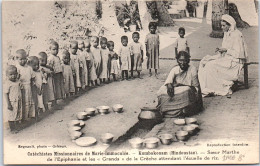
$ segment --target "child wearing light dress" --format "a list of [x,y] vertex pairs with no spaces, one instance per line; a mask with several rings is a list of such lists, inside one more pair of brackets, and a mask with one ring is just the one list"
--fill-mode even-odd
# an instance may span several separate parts
[[185,30],[182,26],[181,28],[180,26],[179,31],[178,33],[180,37],[178,38],[177,38],[175,46],[175,55],[177,56],[180,51],[184,51],[188,53],[190,53],[189,45],[188,42],[187,38],[183,37],[185,36]]
[[26,50],[21,49],[16,51],[16,59],[17,63],[16,65],[18,74],[20,79],[19,79],[23,88],[22,89],[22,112],[23,116],[22,120],[28,121],[31,118],[35,118],[35,104],[32,97],[32,92],[31,85],[35,78],[35,75],[31,67],[30,67],[26,64],[27,62],[27,55],[25,51]]
[[[98,47],[99,43],[99,38],[97,36],[93,36],[92,38],[91,36],[91,51],[93,55],[95,64],[97,78],[99,79],[100,75],[102,71],[102,60],[100,48]],[[100,85],[97,82],[96,80],[96,85]]]
[[83,65],[79,58],[77,54],[78,46],[78,42],[76,41],[72,41],[70,44],[70,64],[72,68],[74,79],[75,92],[76,94],[79,93],[81,87],[80,74],[80,68],[84,67],[83,66]]
[[42,92],[43,76],[39,69],[39,61],[38,57],[34,56],[29,56],[28,59],[28,65],[31,66],[32,69],[34,73],[35,77],[34,81],[32,85],[32,95],[34,100],[35,106],[35,114],[36,119],[43,113],[44,109],[43,101]]
[[85,46],[84,42],[82,38],[80,38],[78,42],[78,52],[77,50],[78,57],[82,65],[82,67],[80,67],[80,78],[81,84],[83,91],[88,85],[88,71],[86,59],[87,55],[86,56]]
[[[109,50],[107,48],[107,39],[108,38],[102,37],[100,41],[101,49],[100,48],[102,60],[102,69],[99,79],[100,77],[100,81],[101,83],[105,83],[107,78],[108,80],[109,78],[109,71],[108,69],[110,60],[109,55]],[[109,83],[109,80],[108,81]]]
[[86,54],[87,58],[86,57],[87,61],[89,74],[89,81],[90,81],[89,85],[93,86],[97,85],[97,77],[96,73],[95,60],[90,48],[91,48],[91,44],[89,40],[88,39],[85,43]]
[[17,123],[22,120],[22,95],[21,90],[22,88],[20,82],[18,78],[18,74],[17,69],[14,65],[9,65],[11,66],[7,66],[6,73],[7,79],[4,85],[5,85],[3,91],[4,91],[4,95],[7,103],[8,113],[8,121],[11,132],[17,132]]
[[59,50],[59,46],[57,42],[56,41],[52,41],[50,44],[50,53],[47,60],[47,66],[54,72],[53,77],[53,87],[54,91],[55,99],[53,102],[54,109],[56,107],[58,110],[57,101],[64,98],[64,90],[62,69],[61,65],[61,61],[58,55]]
[[121,39],[122,46],[120,48],[118,54],[119,52],[119,59],[122,75],[122,81],[123,81],[125,77],[123,76],[126,76],[126,80],[128,80],[128,71],[130,70],[131,66],[131,60],[130,56],[131,54],[130,47],[128,45],[128,37],[126,36],[122,36]]
[[75,93],[75,90],[74,81],[72,68],[70,64],[70,53],[66,50],[62,52],[62,59],[63,63],[62,67],[64,82],[64,86],[65,98],[67,98],[71,96]]
[[108,41],[107,45],[109,52],[109,57],[111,60],[110,64],[109,73],[111,73],[113,77],[113,80],[116,81],[116,77],[119,73],[119,68],[117,60],[118,62],[118,56],[114,51],[114,42],[112,41]]
[[53,83],[53,79],[52,77],[54,73],[49,67],[48,69],[47,62],[47,54],[44,52],[40,52],[38,55],[38,56],[40,63],[40,72],[41,72],[43,76],[42,87],[43,105],[44,105],[45,111],[49,111],[49,102],[53,102],[55,99],[54,94]]
[[141,35],[137,32],[134,32],[132,35],[133,41],[130,45],[131,53],[131,76],[133,79],[133,71],[137,71],[138,75],[138,78],[142,79],[142,76],[141,78],[140,74],[142,70],[143,56],[143,47],[142,43],[139,42],[140,36]]

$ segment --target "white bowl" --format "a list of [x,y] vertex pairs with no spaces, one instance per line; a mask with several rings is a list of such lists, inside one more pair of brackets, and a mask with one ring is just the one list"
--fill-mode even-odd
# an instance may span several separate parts
[[88,115],[89,116],[94,116],[96,111],[96,108],[86,108],[85,111]]
[[132,148],[139,149],[143,147],[143,139],[139,138],[140,137],[136,137],[131,139],[130,138],[129,142]]
[[77,114],[77,118],[80,120],[86,120],[87,118],[88,113],[86,112],[78,112]]
[[170,134],[161,134],[160,136],[159,134],[160,141],[161,139],[162,144],[167,145],[171,144],[173,140],[173,136]]
[[187,139],[188,135],[188,132],[187,131],[183,131],[181,130],[176,132],[176,136],[179,141],[183,141]]
[[114,135],[110,133],[104,133],[106,134],[102,134],[100,140],[105,144],[110,144],[112,141],[114,137]]
[[184,125],[185,123],[185,119],[175,119],[174,122],[176,125]]
[[74,140],[78,138],[82,135],[82,132],[78,131],[74,131],[70,133],[70,136],[72,140]]
[[159,143],[160,140],[158,138],[154,137],[149,137],[151,138],[148,138],[144,140],[145,146],[145,147],[149,149],[153,149],[158,147]]
[[68,128],[68,132],[70,133],[73,133],[75,131],[80,131],[81,129],[81,127],[77,126],[72,126]]
[[185,118],[186,125],[187,124],[196,124],[197,123],[197,119],[195,118]]
[[107,114],[109,110],[109,106],[101,106],[97,107],[98,112],[102,114],[101,115]]
[[186,131],[191,135],[194,133],[195,127],[188,125],[184,126],[182,128],[183,131]]
[[113,111],[117,113],[121,113],[123,109],[123,105],[119,104],[115,104],[115,106],[114,104],[112,108],[113,110]]
[[72,120],[68,123],[68,127],[75,126],[79,126],[80,122],[79,120]]

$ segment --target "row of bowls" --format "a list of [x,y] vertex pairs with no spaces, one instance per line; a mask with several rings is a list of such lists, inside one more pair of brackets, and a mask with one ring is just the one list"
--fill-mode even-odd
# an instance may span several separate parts
[[[83,133],[82,134],[81,130],[84,126],[85,125],[84,121],[80,120],[71,120],[69,124],[68,125],[68,131],[72,140],[74,141],[81,137]],[[110,133],[105,133],[100,136],[100,138],[101,142],[105,144],[110,144],[112,141],[114,137],[114,135]]]
[[[173,137],[174,138],[172,134],[165,133],[158,136],[160,138],[155,137],[151,137],[146,139],[142,139],[138,137],[133,138],[129,140],[129,142],[132,148],[139,149],[145,147],[149,149],[153,149],[158,147],[160,142],[164,145],[168,145],[172,143],[174,141]],[[188,118],[184,119],[177,119],[173,122],[176,124],[180,125],[184,125],[182,128],[175,133],[175,137],[176,137],[178,141],[184,141],[188,139],[189,137],[190,136],[195,135],[200,129],[199,130],[199,126],[197,123],[197,119],[195,118]]]
[[[110,108],[109,106],[98,106],[100,107],[92,108],[86,108],[85,111],[77,113],[77,118],[80,120],[86,120],[88,117],[96,115],[95,114],[97,110],[101,115],[104,115],[108,113]],[[123,105],[119,104],[116,104],[112,106],[113,111],[116,113],[121,113],[123,110]]]

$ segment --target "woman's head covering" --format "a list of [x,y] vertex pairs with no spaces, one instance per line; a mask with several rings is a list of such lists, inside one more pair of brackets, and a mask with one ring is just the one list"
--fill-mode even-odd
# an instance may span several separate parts
[[231,25],[230,28],[231,31],[235,30],[236,26],[236,22],[233,17],[227,14],[223,14],[225,15],[222,15],[222,20],[226,21],[227,22]]

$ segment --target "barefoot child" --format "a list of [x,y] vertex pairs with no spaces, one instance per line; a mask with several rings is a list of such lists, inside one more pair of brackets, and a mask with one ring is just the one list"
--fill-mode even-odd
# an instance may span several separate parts
[[100,82],[103,83],[101,82],[105,83],[107,81],[105,80],[109,78],[108,71],[109,55],[109,50],[107,48],[107,38],[103,37],[102,37],[100,41],[101,49],[100,48],[102,60],[102,69],[99,79],[100,77]]
[[149,29],[150,33],[146,35],[145,43],[146,47],[146,55],[148,59],[147,60],[147,69],[149,69],[149,75],[151,78],[152,74],[151,69],[155,69],[155,77],[158,78],[157,73],[158,68],[159,70],[159,45],[160,43],[159,36],[160,35],[156,34],[157,24],[153,22],[150,22],[149,25]]
[[94,86],[94,82],[98,82],[96,81],[97,79],[95,64],[95,60],[92,53],[90,48],[91,46],[90,42],[88,39],[85,43],[86,55],[87,63],[89,74],[90,85]]
[[78,57],[82,65],[82,67],[80,69],[80,78],[82,89],[84,90],[87,85],[88,87],[88,70],[86,60],[86,55],[85,46],[84,42],[82,38],[80,38],[80,40],[78,42],[78,53],[77,51]]
[[177,37],[175,48],[175,55],[177,56],[180,51],[187,51],[185,52],[190,53],[189,47],[188,43],[187,38],[183,37],[185,36],[185,29],[182,27],[179,28],[179,32],[178,32],[180,37],[178,39]]
[[6,73],[7,78],[4,89],[5,98],[7,102],[8,110],[8,121],[10,129],[13,133],[13,131],[16,132],[16,126],[19,121],[22,120],[22,99],[21,88],[22,88],[18,78],[18,74],[17,69],[14,65],[9,65],[11,66],[7,66]]
[[63,64],[62,66],[64,82],[64,86],[65,98],[69,98],[68,97],[73,95],[75,92],[74,80],[73,75],[72,68],[70,64],[70,54],[66,49],[64,52],[63,50],[62,57]]
[[64,92],[63,77],[61,63],[60,58],[57,56],[59,51],[59,46],[57,42],[53,41],[50,44],[50,54],[48,57],[47,62],[47,66],[49,66],[54,73],[53,75],[54,91],[55,99],[52,106],[57,107],[57,100],[65,98],[64,97]]
[[110,66],[111,66],[109,70],[113,77],[113,80],[116,81],[116,76],[118,75],[119,71],[118,71],[119,69],[117,59],[118,61],[118,56],[114,51],[114,42],[112,41],[108,41],[107,46],[109,50],[109,56],[111,60]]
[[49,111],[48,103],[51,102],[53,102],[55,100],[54,95],[53,83],[53,79],[52,77],[54,73],[54,72],[50,70],[51,69],[47,67],[47,54],[44,52],[40,52],[38,55],[38,56],[40,63],[40,70],[43,76],[42,92],[43,100],[44,107],[46,111]]
[[128,43],[128,37],[126,36],[122,36],[121,39],[122,46],[121,47],[119,50],[119,58],[122,74],[122,80],[124,80],[124,73],[126,76],[126,80],[128,80],[128,71],[130,70],[131,64],[130,54],[131,54],[129,46],[127,45]]
[[81,89],[80,74],[80,68],[84,67],[83,66],[83,65],[79,59],[78,55],[77,54],[78,46],[78,42],[76,41],[72,41],[70,44],[70,64],[72,68],[74,79],[75,92],[76,94],[79,93],[80,89]]
[[131,54],[132,52],[131,59],[131,76],[133,79],[133,71],[137,71],[138,75],[138,78],[142,79],[140,75],[140,74],[142,70],[143,54],[143,45],[139,42],[140,36],[138,32],[134,32],[132,35],[133,41],[135,41],[130,44]]
[[[100,75],[102,70],[102,61],[101,52],[98,46],[99,44],[99,38],[97,36],[93,36],[91,39],[91,51],[93,55],[95,63],[96,73],[98,79]],[[95,80],[96,85],[100,85],[97,82],[97,80]]]
[[31,83],[34,81],[35,77],[34,73],[31,67],[30,67],[26,64],[27,62],[27,55],[25,51],[26,50],[21,49],[16,51],[16,57],[17,63],[16,65],[18,74],[19,74],[21,85],[22,83],[22,108],[23,120],[28,121],[30,118],[34,118],[35,116],[35,105],[33,101],[32,94]]
[[43,112],[44,104],[43,106],[42,89],[42,84],[43,76],[39,69],[39,61],[38,57],[34,56],[29,56],[28,59],[28,65],[31,66],[32,69],[34,73],[35,77],[34,81],[32,85],[32,95],[34,100],[36,113],[36,120]]

